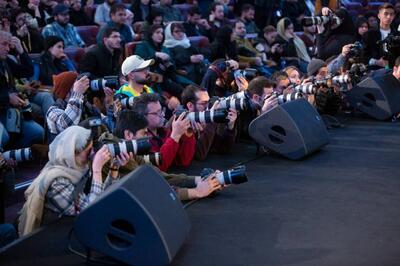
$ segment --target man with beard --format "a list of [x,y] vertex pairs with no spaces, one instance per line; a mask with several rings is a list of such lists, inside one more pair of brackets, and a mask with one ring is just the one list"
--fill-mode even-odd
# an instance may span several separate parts
[[146,85],[150,82],[150,77],[149,70],[150,66],[154,64],[154,59],[149,60],[145,60],[140,57],[141,56],[133,55],[126,58],[122,64],[121,70],[122,74],[127,78],[128,83],[121,86],[121,88],[115,94],[122,94],[126,97],[137,97],[144,93],[154,93],[153,89]]
[[214,3],[211,7],[211,9],[208,23],[211,27],[211,38],[215,38],[217,31],[221,28],[226,25],[230,25],[230,21],[226,18],[225,18],[223,5],[219,3]]
[[89,50],[80,61],[79,68],[79,72],[89,72],[93,77],[100,78],[105,76],[118,75],[119,73],[120,65],[119,61],[121,52],[120,50],[121,46],[121,38],[120,34],[116,28],[111,27],[107,27],[104,31],[102,42],[96,45]]
[[240,19],[245,25],[247,34],[258,34],[260,31],[256,24],[255,23],[254,19],[255,11],[254,6],[250,4],[244,4],[241,9],[241,12]]
[[69,8],[63,4],[59,4],[53,8],[53,12],[54,22],[48,25],[43,29],[42,34],[44,37],[53,36],[57,36],[63,39],[65,47],[73,46],[74,47],[84,47],[85,45],[84,41],[82,40],[80,36],[77,32],[76,27],[69,23],[70,18],[69,13]]
[[87,16],[82,5],[82,1],[80,0],[71,0],[70,2],[71,6],[70,13],[70,22],[75,26],[82,26],[89,25],[93,24],[91,18]]

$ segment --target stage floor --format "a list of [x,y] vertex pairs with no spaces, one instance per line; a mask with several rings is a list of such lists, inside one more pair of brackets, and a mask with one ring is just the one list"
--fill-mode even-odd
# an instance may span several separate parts
[[[360,265],[399,265],[400,255],[400,123],[379,122],[363,119],[345,122],[345,128],[330,130],[330,143],[319,152],[300,161],[290,161],[275,155],[267,155],[246,164],[249,178],[249,183],[228,187],[213,197],[201,200],[188,207],[187,211],[191,222],[191,231],[187,240],[173,261],[172,265]],[[41,244],[48,250],[42,250],[36,246],[27,244],[21,247],[25,254],[17,253],[0,256],[0,265],[56,265],[84,265],[84,261],[66,250],[65,241],[51,239],[49,243]],[[204,167],[224,169],[255,156],[255,146],[248,143],[237,143],[232,156],[211,155],[205,162],[195,162],[189,171],[193,174],[197,173]]]

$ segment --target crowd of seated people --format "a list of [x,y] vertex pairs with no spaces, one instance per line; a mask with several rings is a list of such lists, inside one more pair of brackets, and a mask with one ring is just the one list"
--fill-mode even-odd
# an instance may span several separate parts
[[[305,0],[203,1],[187,1],[185,8],[171,0],[95,1],[68,0],[63,1],[39,0],[20,1],[0,1],[0,168],[3,177],[9,175],[17,163],[15,158],[3,158],[3,152],[39,145],[48,152],[46,164],[25,193],[26,201],[21,213],[18,226],[0,224],[0,247],[16,238],[33,232],[59,214],[76,215],[104,191],[124,176],[146,162],[134,154],[125,152],[113,158],[107,146],[96,146],[105,141],[117,143],[121,140],[132,141],[148,136],[151,146],[150,153],[160,153],[163,159],[156,167],[182,200],[202,198],[224,187],[214,179],[216,172],[204,179],[199,176],[175,175],[168,172],[176,166],[189,166],[193,160],[206,160],[209,153],[229,154],[238,137],[243,137],[251,120],[280,104],[278,96],[297,92],[296,88],[301,85],[314,85],[315,92],[304,95],[320,114],[334,115],[349,105],[341,85],[324,82],[333,76],[347,73],[353,64],[363,64],[368,69],[392,75],[400,81],[400,62],[398,50],[388,50],[385,40],[392,35],[399,36],[400,1],[387,1],[374,10],[364,1],[357,13],[338,1],[326,1],[329,5],[321,7],[321,1],[314,1],[316,9],[312,10]],[[207,122],[193,119],[188,113],[220,110],[225,109],[225,123]],[[248,108],[227,108],[220,103],[228,97],[242,92],[248,101]],[[102,135],[94,138],[92,121],[101,124]],[[309,16],[318,16],[324,18],[320,24]],[[79,186],[82,182],[90,184],[85,191]],[[346,83],[346,89],[350,90],[352,85]]]

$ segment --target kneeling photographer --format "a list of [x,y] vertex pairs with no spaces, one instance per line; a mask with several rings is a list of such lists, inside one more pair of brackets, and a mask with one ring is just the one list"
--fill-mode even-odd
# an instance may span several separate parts
[[197,113],[199,118],[201,113],[205,111],[212,111],[223,110],[223,121],[227,123],[218,123],[214,122],[208,123],[197,123],[197,121],[192,124],[192,130],[196,130],[196,144],[195,159],[200,160],[205,160],[209,152],[228,153],[235,142],[236,132],[235,124],[237,117],[237,111],[233,108],[229,108],[226,110],[219,108],[222,107],[217,99],[209,110],[210,100],[207,90],[197,85],[188,85],[185,89],[181,97],[183,106],[191,113]]
[[[180,200],[188,200],[205,197],[217,190],[221,188],[221,184],[212,178],[219,172],[217,172],[202,181],[201,176],[188,176],[184,174],[169,174],[159,170],[160,173],[175,190],[177,193]],[[99,141],[102,143],[116,144],[121,143],[121,140],[126,143],[131,142],[145,140],[148,123],[147,120],[143,115],[131,110],[123,110],[120,114],[117,120],[114,137],[111,133],[101,135]],[[163,159],[160,153],[155,153],[143,156],[137,155],[133,155],[127,163],[119,169],[120,177],[123,177],[141,165],[148,163],[151,163],[158,167]],[[103,179],[107,174],[109,165],[107,163],[103,169]],[[142,153],[146,153],[145,148],[142,144],[143,149]],[[150,157],[150,162],[146,160]]]
[[63,72],[58,75],[53,77],[54,81],[54,96],[56,99],[56,103],[50,107],[46,115],[46,120],[49,131],[49,141],[51,142],[55,136],[70,126],[74,125],[78,125],[80,121],[93,116],[101,118],[104,124],[108,125],[108,120],[112,120],[113,112],[112,113],[113,95],[113,90],[107,87],[100,88],[96,82],[90,81],[88,76],[84,75],[78,76],[77,72]]

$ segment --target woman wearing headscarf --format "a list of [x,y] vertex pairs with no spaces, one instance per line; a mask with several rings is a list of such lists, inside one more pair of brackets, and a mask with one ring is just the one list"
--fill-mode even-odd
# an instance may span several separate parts
[[173,22],[168,24],[165,30],[165,37],[164,46],[170,50],[171,56],[175,63],[177,69],[186,71],[186,77],[197,84],[200,83],[203,76],[206,68],[204,62],[204,55],[199,52],[199,50],[192,46],[190,42],[185,33],[184,28],[182,24]]
[[339,24],[337,22],[331,21],[325,24],[317,25],[318,34],[316,39],[317,49],[317,57],[325,61],[329,58],[340,54],[344,45],[354,43],[356,40],[356,31],[352,19],[346,9],[340,8],[333,13],[329,8],[322,8],[322,16],[336,16],[340,19]]
[[293,65],[298,67],[302,72],[306,72],[309,63],[311,59],[308,53],[307,48],[304,43],[294,32],[294,28],[293,24],[289,18],[282,18],[277,25],[277,30],[278,34],[277,41],[283,45],[284,50],[283,55],[286,61],[286,65]]
[[[58,217],[65,215],[77,215],[99,196],[118,176],[118,165],[124,165],[132,156],[125,153],[118,157],[118,163],[113,163],[107,179],[103,182],[102,179],[102,167],[112,158],[106,145],[99,149],[95,155],[90,170],[89,163],[89,157],[92,151],[91,131],[87,129],[77,126],[71,126],[56,137],[49,147],[49,161],[42,170],[39,175],[29,187],[25,193],[26,201],[21,212],[19,219],[19,232],[20,236],[26,235],[36,230],[43,224],[50,222]],[[86,182],[91,179],[91,185],[89,193],[85,194],[84,189]]]

